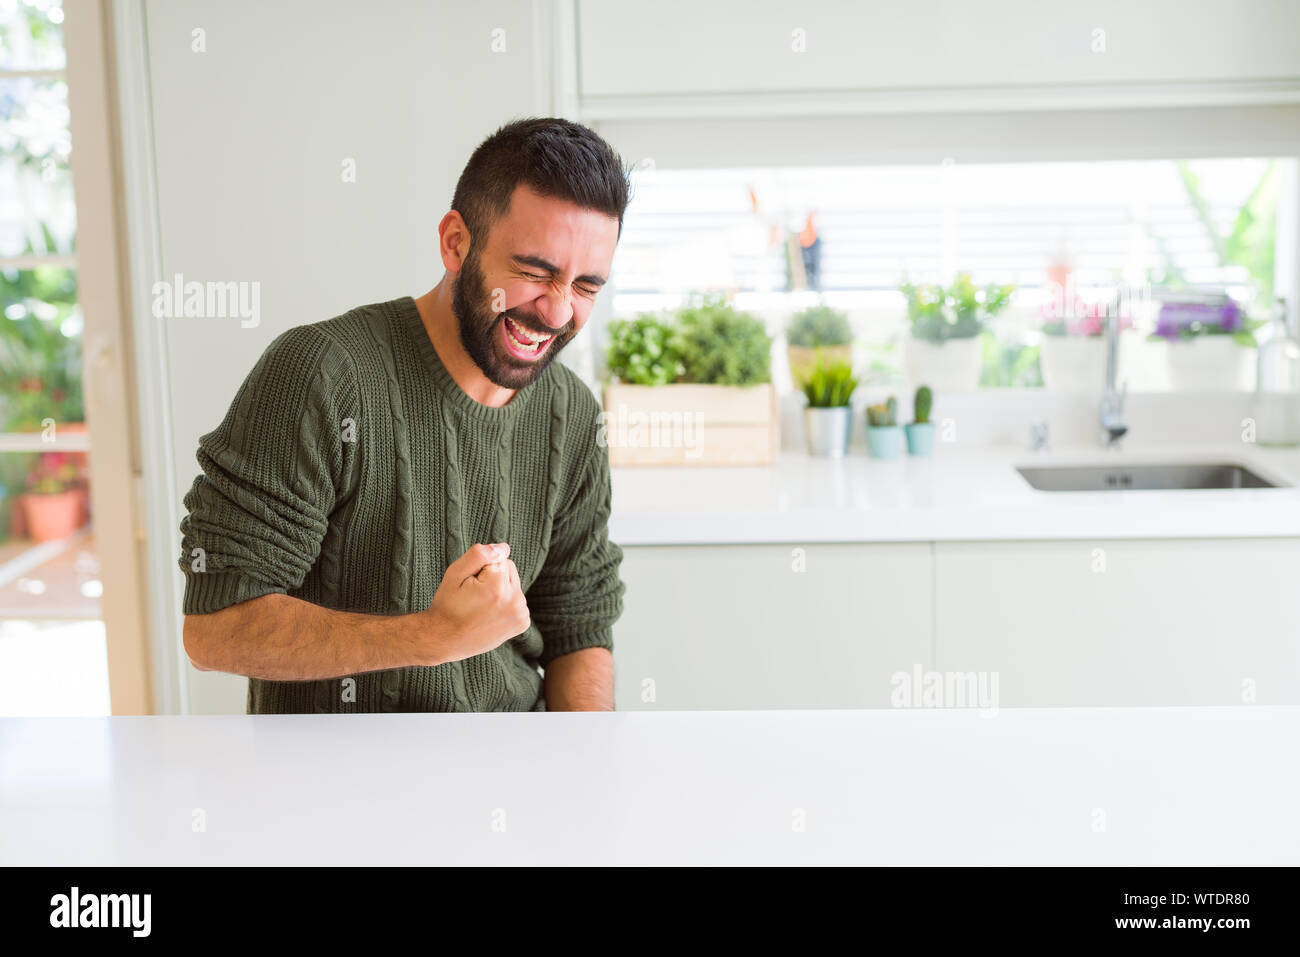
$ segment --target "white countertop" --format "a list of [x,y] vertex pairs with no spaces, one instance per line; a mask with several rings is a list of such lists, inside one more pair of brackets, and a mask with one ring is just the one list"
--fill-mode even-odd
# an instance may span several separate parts
[[[637,545],[1065,539],[1300,537],[1300,451],[1244,445],[1151,446],[1147,448],[1108,450],[1095,447],[1039,452],[1013,447],[964,448],[936,443],[934,457],[877,461],[860,452],[839,460],[816,459],[786,451],[774,466],[722,468],[620,468],[612,470],[613,507],[609,535],[619,545]],[[1167,491],[1049,492],[1033,489],[1014,469],[1020,465],[1156,463],[1166,462],[1220,462],[1246,465],[1264,477],[1289,483],[1293,487],[1270,489]]]
[[[1299,707],[1240,706],[1176,709],[928,710],[499,714],[404,714],[0,719],[0,865],[819,864],[944,865],[1300,865]],[[195,809],[203,809],[206,830],[194,831]]]

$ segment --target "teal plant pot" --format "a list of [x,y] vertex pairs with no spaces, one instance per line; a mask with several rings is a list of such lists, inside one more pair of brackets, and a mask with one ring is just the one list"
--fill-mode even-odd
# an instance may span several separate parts
[[868,425],[866,430],[869,454],[874,458],[885,459],[895,459],[901,456],[904,443],[904,429],[900,426],[876,427]]
[[908,454],[915,456],[929,456],[932,452],[934,441],[934,423],[927,422],[925,423],[915,423],[904,425]]

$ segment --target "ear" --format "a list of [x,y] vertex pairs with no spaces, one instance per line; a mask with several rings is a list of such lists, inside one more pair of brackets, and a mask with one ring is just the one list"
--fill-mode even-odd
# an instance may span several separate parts
[[445,267],[449,272],[458,273],[461,269],[470,249],[471,238],[469,230],[461,215],[456,210],[451,210],[441,220],[438,227],[440,242],[440,254]]

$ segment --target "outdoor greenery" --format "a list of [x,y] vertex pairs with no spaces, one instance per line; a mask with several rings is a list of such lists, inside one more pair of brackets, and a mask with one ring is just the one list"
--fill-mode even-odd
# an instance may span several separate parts
[[[0,268],[0,432],[40,431],[44,419],[53,418],[60,425],[84,420],[81,378],[81,323],[75,270],[62,265],[44,264],[21,268]],[[0,225],[0,257],[68,256],[76,254],[66,83],[58,77],[14,76],[0,84],[0,181],[10,213]],[[0,4],[0,70],[59,70],[65,66],[61,6],[55,2]],[[76,462],[61,453],[14,452],[0,455],[0,538],[8,534],[13,498],[28,488],[45,492],[69,481],[68,461]]]
[[[1273,301],[1275,244],[1278,190],[1277,160],[1270,160],[1260,178],[1240,208],[1227,235],[1221,235],[1202,190],[1199,178],[1188,161],[1178,161],[1176,165],[1185,191],[1203,229],[1210,241],[1221,266],[1232,265],[1243,267],[1248,274],[1255,294],[1253,304],[1265,317],[1270,313]],[[1171,278],[1175,286],[1183,279],[1177,270]]]
[[5,315],[0,321],[0,431],[40,431],[44,418],[52,418],[59,424],[84,421],[81,373],[81,336],[64,334],[63,328],[76,313],[77,288],[73,271],[55,267],[39,267],[33,270],[0,270],[0,307]]
[[989,330],[981,335],[982,356],[979,386],[995,388],[1040,388],[1044,386],[1040,361],[1041,345],[1030,345],[1022,341],[1000,339]]

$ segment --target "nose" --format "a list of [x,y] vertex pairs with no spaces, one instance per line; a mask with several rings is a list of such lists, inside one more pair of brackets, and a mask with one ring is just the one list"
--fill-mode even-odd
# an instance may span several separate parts
[[574,315],[571,296],[565,288],[557,289],[552,287],[548,292],[538,299],[537,304],[538,315],[545,324],[550,328],[557,331],[567,327]]

